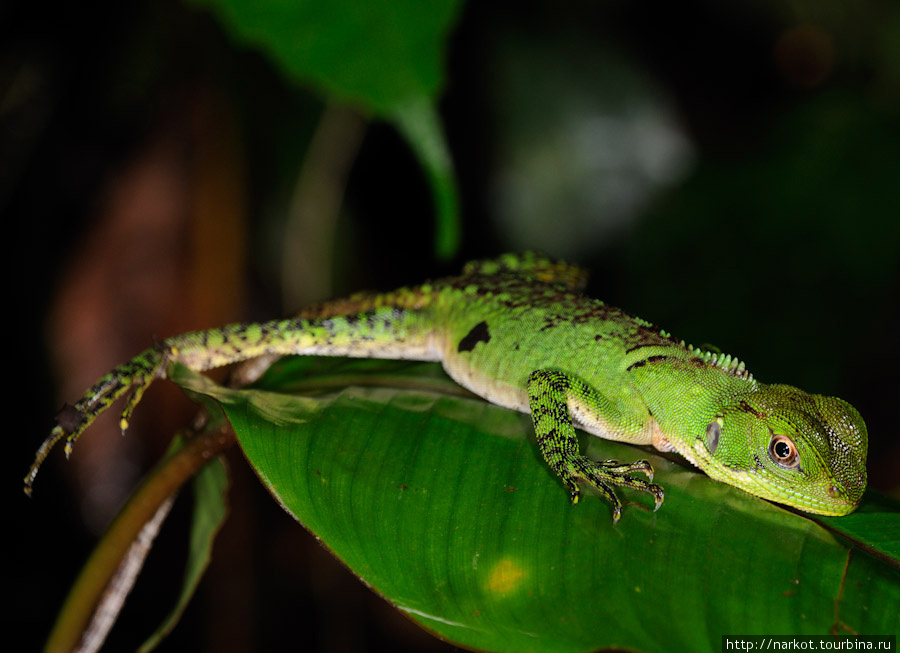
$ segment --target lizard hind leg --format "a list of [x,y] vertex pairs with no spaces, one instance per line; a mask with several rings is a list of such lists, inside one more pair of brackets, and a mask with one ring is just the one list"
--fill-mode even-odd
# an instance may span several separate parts
[[[568,405],[569,397],[590,405],[600,411],[612,411],[605,399],[586,384],[561,372],[553,370],[536,370],[530,376],[527,384],[531,412],[538,444],[544,458],[569,491],[572,502],[577,503],[580,497],[579,481],[585,482],[592,487],[612,505],[614,524],[621,516],[622,505],[612,486],[618,486],[651,493],[655,499],[655,509],[659,509],[664,497],[663,488],[651,483],[653,474],[650,464],[644,460],[624,464],[614,460],[595,461],[581,454]],[[633,477],[634,473],[644,473],[649,480]]]
[[57,417],[57,423],[36,453],[35,458],[24,479],[24,490],[27,495],[31,495],[32,485],[40,467],[51,451],[62,439],[66,439],[65,450],[67,458],[71,453],[73,445],[83,432],[117,399],[130,392],[120,422],[123,434],[127,428],[130,417],[148,385],[157,377],[163,374],[168,361],[178,352],[163,343],[146,350],[128,362],[118,366],[91,386],[74,406],[66,405]]

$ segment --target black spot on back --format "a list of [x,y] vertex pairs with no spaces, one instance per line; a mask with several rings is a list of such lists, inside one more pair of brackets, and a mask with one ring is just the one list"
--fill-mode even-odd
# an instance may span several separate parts
[[475,350],[474,349],[479,342],[486,343],[490,341],[490,335],[487,323],[483,321],[474,326],[467,335],[463,337],[458,346],[459,353]]

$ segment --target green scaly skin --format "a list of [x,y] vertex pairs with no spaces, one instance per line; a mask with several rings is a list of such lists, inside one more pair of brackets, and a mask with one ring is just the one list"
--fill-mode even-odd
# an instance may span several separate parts
[[526,253],[468,264],[460,276],[384,294],[362,294],[312,307],[296,318],[256,324],[233,325],[170,337],[102,377],[74,406],[65,408],[24,480],[28,494],[39,467],[55,444],[65,438],[67,455],[78,436],[118,398],[130,392],[121,421],[123,432],[145,388],[175,361],[199,371],[268,354],[299,354],[441,361],[448,374],[464,387],[497,404],[532,414],[539,450],[577,503],[582,482],[594,488],[612,505],[614,521],[619,519],[622,506],[613,488],[618,486],[651,493],[658,509],[664,492],[653,480],[649,462],[592,461],[580,454],[575,426],[600,437],[677,452],[713,478],[769,500],[818,514],[845,515],[857,507],[866,485],[867,428],[857,411],[841,399],[809,394],[791,386],[759,384],[736,358],[687,346],[656,326],[578,293],[587,275],[580,268]]

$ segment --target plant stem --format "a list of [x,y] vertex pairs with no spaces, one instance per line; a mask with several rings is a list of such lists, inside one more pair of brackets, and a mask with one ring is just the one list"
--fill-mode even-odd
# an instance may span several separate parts
[[227,425],[207,433],[198,434],[154,468],[116,517],[82,569],[61,610],[45,647],[45,653],[66,653],[96,649],[103,642],[88,642],[82,640],[97,610],[108,601],[107,592],[122,566],[126,562],[133,545],[144,529],[187,480],[191,478],[208,462],[236,442],[233,431]]

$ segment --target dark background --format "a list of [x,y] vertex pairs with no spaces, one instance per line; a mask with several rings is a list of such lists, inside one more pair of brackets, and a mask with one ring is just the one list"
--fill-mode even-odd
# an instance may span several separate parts
[[[711,343],[742,358],[758,378],[846,398],[862,412],[870,431],[870,486],[898,496],[900,448],[893,412],[900,394],[897,327],[900,287],[900,8],[895,2],[821,3],[810,0],[785,6],[779,2],[496,2],[466,6],[449,45],[449,76],[441,108],[461,187],[464,228],[462,249],[452,264],[436,262],[432,252],[432,205],[423,174],[403,140],[386,123],[368,123],[358,146],[348,145],[349,177],[323,269],[310,272],[309,296],[391,288],[457,269],[461,260],[532,247],[580,262],[592,270],[591,292],[696,344]],[[282,297],[285,217],[323,107],[317,95],[289,84],[263,55],[232,44],[211,14],[170,1],[80,5],[13,3],[0,7],[0,211],[3,217],[7,298],[6,505],[12,505],[15,551],[10,589],[17,607],[11,632],[23,634],[29,651],[43,640],[81,562],[127,492],[165,448],[165,436],[191,416],[192,408],[173,387],[154,387],[137,414],[129,438],[119,438],[111,421],[80,442],[70,464],[54,451],[29,502],[20,492],[20,479],[63,400],[74,400],[95,378],[158,338],[185,330],[285,314],[297,299]],[[271,500],[236,453],[232,452],[232,515],[216,544],[213,564],[183,621],[160,650],[445,650],[364,588]],[[178,591],[190,504],[179,500],[106,650],[132,649],[156,628]]]

